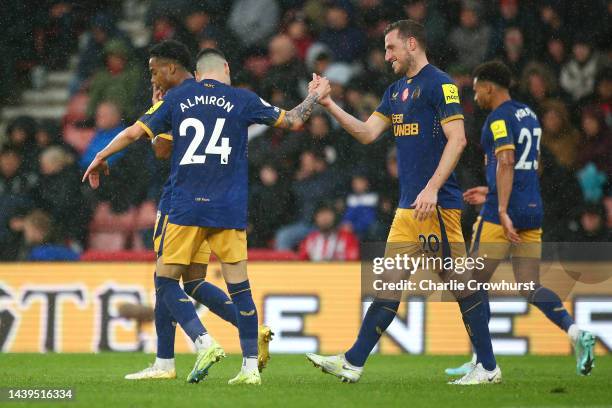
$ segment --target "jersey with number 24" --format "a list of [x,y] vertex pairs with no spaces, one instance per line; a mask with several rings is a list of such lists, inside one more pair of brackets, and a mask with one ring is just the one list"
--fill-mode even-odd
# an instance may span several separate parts
[[170,201],[169,222],[178,225],[210,227],[229,229],[245,229],[247,224],[248,187],[247,128],[254,123],[273,125],[283,119],[284,111],[267,103],[251,91],[233,87],[217,81],[207,79],[200,82],[190,78],[169,91],[163,100],[154,105],[138,122],[151,136],[171,129],[173,140],[170,177],[172,194]]

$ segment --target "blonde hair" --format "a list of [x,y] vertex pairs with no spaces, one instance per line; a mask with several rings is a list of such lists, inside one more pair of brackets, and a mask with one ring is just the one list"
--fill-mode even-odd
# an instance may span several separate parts
[[54,163],[60,164],[62,169],[63,168],[74,163],[74,159],[72,155],[67,152],[62,148],[58,146],[52,146],[45,149],[41,154],[40,161],[48,160]]

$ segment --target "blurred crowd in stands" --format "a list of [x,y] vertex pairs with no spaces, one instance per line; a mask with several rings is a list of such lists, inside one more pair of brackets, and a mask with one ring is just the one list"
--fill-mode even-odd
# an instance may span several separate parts
[[[148,46],[171,38],[186,43],[194,54],[203,47],[219,47],[229,58],[234,85],[250,88],[274,105],[290,109],[303,99],[312,71],[330,78],[333,98],[351,114],[366,120],[376,107],[387,86],[396,80],[384,58],[383,30],[390,22],[407,17],[424,23],[428,36],[430,61],[450,73],[460,89],[469,143],[457,169],[463,189],[484,184],[480,129],[487,113],[478,109],[473,100],[471,71],[482,61],[502,59],[514,73],[513,97],[530,105],[539,116],[543,131],[540,149],[541,188],[545,205],[544,241],[610,241],[612,224],[612,49],[612,1],[508,0],[217,0],[135,1],[149,5],[144,24],[150,31],[149,45],[139,47],[116,24],[123,18],[123,2],[110,0],[91,2],[46,1],[46,8],[35,2],[9,0],[3,5],[4,33],[0,41],[2,75],[0,104],[14,105],[36,69],[65,70],[72,54],[79,56],[69,88],[70,98],[64,118],[57,122],[20,117],[10,122],[0,140],[0,260],[49,259],[75,259],[82,250],[149,249],[159,193],[168,173],[168,163],[156,161],[146,140],[135,144],[111,159],[111,174],[95,192],[80,182],[83,170],[102,147],[147,109],[152,97],[147,65]],[[357,143],[320,109],[301,132],[292,132],[262,127],[252,128],[249,137],[250,185],[249,246],[299,251],[301,259],[324,260],[359,259],[359,241],[385,240],[398,198],[397,168],[393,137],[386,135],[368,147]],[[463,223],[467,239],[478,209],[466,206]]]

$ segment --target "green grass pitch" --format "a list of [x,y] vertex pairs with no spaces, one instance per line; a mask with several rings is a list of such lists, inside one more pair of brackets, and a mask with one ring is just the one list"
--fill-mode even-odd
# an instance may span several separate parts
[[457,365],[465,361],[465,356],[371,356],[361,382],[354,384],[345,384],[313,367],[302,355],[274,355],[262,377],[263,383],[261,387],[229,386],[226,381],[238,372],[241,361],[239,355],[230,356],[212,368],[209,377],[199,384],[187,384],[184,380],[194,360],[194,355],[177,355],[177,380],[126,381],[123,375],[143,368],[154,359],[153,355],[138,353],[103,353],[99,354],[0,354],[0,388],[59,388],[72,387],[75,391],[75,401],[50,403],[42,402],[20,403],[2,401],[0,405],[8,407],[32,406],[99,407],[109,408],[114,407],[241,407],[255,406],[310,407],[354,407],[358,406],[403,407],[449,407],[572,406],[579,407],[612,405],[612,358],[608,356],[598,357],[591,377],[580,377],[575,374],[573,357],[548,357],[536,356],[499,358],[504,380],[502,384],[465,387],[449,386],[443,368]]

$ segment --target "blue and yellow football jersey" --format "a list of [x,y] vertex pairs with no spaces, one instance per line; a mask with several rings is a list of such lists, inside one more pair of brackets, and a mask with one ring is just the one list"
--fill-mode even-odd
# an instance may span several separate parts
[[[435,172],[447,142],[441,126],[444,123],[463,118],[457,87],[447,74],[428,63],[418,74],[411,78],[403,78],[392,84],[386,91],[375,113],[390,122],[396,142],[398,153],[397,157],[400,187],[400,197],[399,208],[408,209]],[[462,209],[462,195],[454,171],[438,192],[438,203],[440,207],[450,209]]]
[[158,204],[158,211],[162,214],[167,215],[170,209],[170,204],[172,189],[172,184],[169,176],[164,184],[162,190]]
[[486,155],[486,177],[489,190],[481,215],[484,221],[499,224],[498,201],[496,182],[496,172],[497,164],[496,153],[506,149],[515,149],[515,169],[512,189],[507,211],[516,229],[531,229],[540,228],[542,222],[543,212],[538,176],[537,172],[540,141],[542,133],[539,121],[535,113],[526,105],[510,99],[489,114],[483,126],[481,143]]
[[169,222],[177,225],[211,227],[229,229],[245,229],[247,222],[248,178],[247,145],[247,127],[255,123],[274,125],[281,121],[285,111],[268,104],[251,91],[232,87],[214,80],[197,81],[190,79],[169,91],[163,100],[154,105],[138,122],[150,136],[172,129],[173,146],[170,177],[171,191]]

